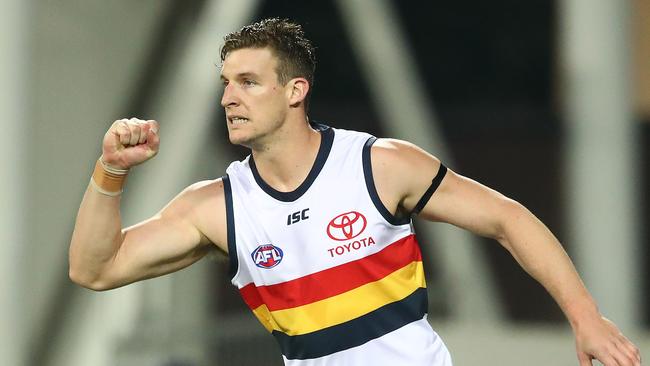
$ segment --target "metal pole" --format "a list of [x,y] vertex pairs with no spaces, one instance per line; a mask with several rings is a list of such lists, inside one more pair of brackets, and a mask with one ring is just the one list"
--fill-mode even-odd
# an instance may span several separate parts
[[600,310],[615,321],[623,330],[636,330],[640,319],[639,284],[641,280],[639,268],[639,212],[638,201],[639,183],[638,141],[636,137],[631,102],[629,28],[630,12],[629,3],[625,1],[564,0],[560,2],[563,85],[566,98],[566,115],[568,136],[566,149],[568,197],[571,227],[571,239],[575,246],[576,262],[586,284],[599,304]]
[[[161,127],[161,150],[156,158],[141,167],[128,188],[129,192],[124,204],[125,222],[136,222],[152,215],[188,184],[196,172],[196,165],[208,165],[199,162],[208,160],[213,162],[215,178],[223,174],[230,157],[225,148],[215,156],[205,156],[206,139],[211,135],[213,116],[218,109],[220,92],[219,71],[215,64],[219,63],[219,47],[225,34],[242,26],[251,19],[259,0],[213,0],[207,2],[195,30],[188,41],[185,53],[176,68],[166,75],[161,87],[155,96],[150,118],[159,120]],[[158,348],[156,357],[167,357],[174,354],[200,364],[208,363],[202,341],[207,336],[204,325],[208,323],[209,284],[208,263],[202,261],[180,273],[144,282],[141,287],[141,300],[138,325],[131,337],[135,339],[142,338],[140,332],[156,335],[156,339],[149,339],[154,349]]]
[[3,162],[0,183],[0,250],[0,336],[0,363],[4,365],[23,365],[26,360],[24,315],[21,310],[24,299],[24,280],[27,273],[22,265],[25,243],[24,211],[26,194],[24,188],[27,181],[26,138],[27,112],[28,104],[27,91],[28,79],[27,75],[29,27],[28,28],[29,2],[17,0],[0,2],[0,43],[2,51],[0,58],[0,109],[2,116],[0,139],[0,154]]
[[[426,98],[426,90],[418,78],[416,64],[412,59],[410,48],[406,46],[408,42],[388,1],[382,0],[339,0],[338,4],[354,48],[363,63],[372,96],[392,137],[408,140],[433,153],[448,165],[452,164],[451,154],[439,129],[432,101]],[[497,300],[495,287],[487,263],[481,252],[474,249],[478,244],[470,234],[447,225],[436,225],[428,224],[422,226],[427,235],[440,244],[436,248],[442,259],[439,263],[428,263],[442,267],[443,285],[449,288],[451,314],[455,322],[465,322],[491,324],[502,318],[500,306]]]

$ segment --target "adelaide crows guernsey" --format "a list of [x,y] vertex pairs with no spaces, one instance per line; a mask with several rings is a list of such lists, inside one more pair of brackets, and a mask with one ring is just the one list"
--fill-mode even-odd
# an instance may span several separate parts
[[224,179],[227,215],[229,253],[232,281],[253,313],[278,342],[286,365],[392,365],[427,366],[452,365],[447,348],[427,322],[427,295],[421,253],[409,219],[398,219],[385,208],[378,196],[371,171],[370,148],[375,138],[368,134],[314,125],[321,133],[321,144],[314,164],[306,179],[294,192],[281,192],[270,187],[259,175],[252,156],[231,164]]

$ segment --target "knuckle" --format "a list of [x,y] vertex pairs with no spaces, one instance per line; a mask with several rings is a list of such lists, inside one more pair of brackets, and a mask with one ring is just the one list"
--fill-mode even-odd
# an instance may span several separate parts
[[117,120],[113,122],[109,128],[109,131],[113,131],[119,129],[123,121],[124,120]]

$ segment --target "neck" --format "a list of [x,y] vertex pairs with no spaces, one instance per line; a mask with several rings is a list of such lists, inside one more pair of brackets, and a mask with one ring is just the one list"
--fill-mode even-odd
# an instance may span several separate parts
[[315,130],[304,120],[291,124],[287,123],[284,128],[274,135],[272,142],[251,149],[255,164],[260,175],[265,182],[276,190],[283,192],[290,192],[298,188],[308,175],[314,163],[321,144],[321,134]]

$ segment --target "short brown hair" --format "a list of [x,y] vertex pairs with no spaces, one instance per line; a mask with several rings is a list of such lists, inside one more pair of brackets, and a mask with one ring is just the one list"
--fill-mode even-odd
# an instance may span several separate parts
[[[310,87],[313,86],[316,61],[314,48],[310,41],[306,38],[301,26],[286,19],[269,18],[246,26],[235,32],[230,33],[223,38],[225,42],[221,50],[221,61],[224,61],[229,52],[245,48],[262,48],[269,47],[278,59],[278,66],[276,70],[279,82],[284,85],[291,79],[297,77],[304,77],[309,83]],[[312,93],[310,88],[308,95]],[[305,102],[307,106],[307,97]]]

